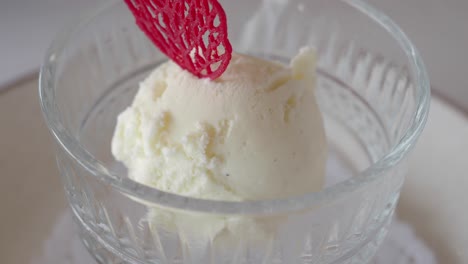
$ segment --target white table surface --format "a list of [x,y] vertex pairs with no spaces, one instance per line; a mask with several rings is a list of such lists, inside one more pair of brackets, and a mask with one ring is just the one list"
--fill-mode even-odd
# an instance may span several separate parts
[[55,35],[65,24],[70,22],[80,14],[93,7],[103,0],[0,0],[0,87],[5,87],[26,75],[36,72],[41,62],[47,48]]
[[[400,25],[413,41],[421,52],[428,68],[433,85],[452,100],[468,109],[468,57],[466,50],[468,46],[468,17],[464,14],[468,12],[468,0],[366,0],[388,14]],[[54,35],[66,22],[71,20],[79,14],[105,0],[0,0],[0,87],[4,87],[25,74],[37,71],[38,67],[46,49]]]

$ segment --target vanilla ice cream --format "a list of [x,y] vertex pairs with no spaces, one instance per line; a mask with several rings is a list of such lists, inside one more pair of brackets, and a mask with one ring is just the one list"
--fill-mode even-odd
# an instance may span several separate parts
[[199,79],[170,61],[157,67],[146,80],[142,82],[133,103],[119,116],[112,144],[112,154],[127,166],[130,178],[161,190],[182,195],[207,199],[236,201],[281,198],[320,190],[324,183],[326,152],[326,142],[322,119],[315,98],[315,52],[305,47],[291,62],[290,66],[245,55],[234,54],[228,68],[217,80]]

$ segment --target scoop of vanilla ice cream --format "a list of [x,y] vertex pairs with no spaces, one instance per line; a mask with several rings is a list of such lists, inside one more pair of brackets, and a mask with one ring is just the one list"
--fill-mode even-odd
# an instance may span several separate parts
[[326,153],[326,142],[322,119],[315,98],[315,52],[305,47],[291,62],[290,66],[245,55],[234,54],[228,68],[221,77],[215,80],[199,79],[170,61],[159,66],[141,84],[133,103],[119,116],[112,144],[112,154],[127,166],[130,178],[164,191],[198,198],[233,201],[278,198],[318,191],[324,184]]

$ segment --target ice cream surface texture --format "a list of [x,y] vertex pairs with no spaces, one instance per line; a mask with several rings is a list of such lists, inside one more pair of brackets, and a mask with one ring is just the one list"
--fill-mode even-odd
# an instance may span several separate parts
[[139,182],[161,190],[181,195],[206,199],[237,201],[282,198],[320,190],[324,183],[326,152],[326,142],[322,118],[315,99],[315,52],[311,49],[305,48],[291,61],[290,66],[246,55],[234,54],[226,71],[217,80],[199,79],[170,61],[159,66],[142,82],[131,106],[119,115],[112,143],[112,152],[116,159],[124,163],[128,170],[129,177]]

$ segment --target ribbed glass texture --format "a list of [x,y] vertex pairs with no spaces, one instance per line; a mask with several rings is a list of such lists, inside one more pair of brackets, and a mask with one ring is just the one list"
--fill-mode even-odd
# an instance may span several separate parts
[[151,70],[166,59],[137,28],[123,1],[112,1],[88,15],[58,36],[49,50],[41,72],[40,89],[41,101],[46,121],[55,138],[58,164],[68,199],[85,245],[100,263],[122,263],[279,264],[337,264],[366,263],[372,257],[385,235],[396,204],[406,171],[407,156],[424,126],[429,105],[429,82],[419,55],[407,38],[387,17],[360,1],[301,0],[235,0],[222,0],[228,17],[229,35],[235,51],[287,62],[303,46],[314,46],[318,52],[318,77],[317,98],[324,116],[328,141],[330,146],[326,188],[320,192],[279,200],[240,202],[206,201],[163,192],[133,181],[127,177],[125,168],[114,160],[110,152],[110,143],[118,114],[130,104],[138,86]]

